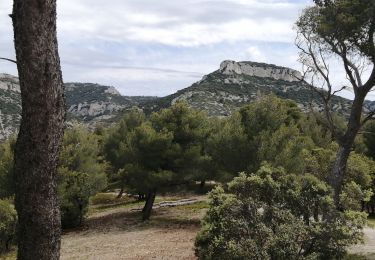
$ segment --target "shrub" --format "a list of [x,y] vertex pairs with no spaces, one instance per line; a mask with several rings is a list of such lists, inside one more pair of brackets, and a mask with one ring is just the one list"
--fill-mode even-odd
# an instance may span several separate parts
[[16,211],[13,206],[9,201],[5,200],[0,200],[0,250],[1,252],[8,251],[15,237],[15,232],[17,220],[17,215]]
[[106,187],[107,183],[107,178],[105,173],[106,165],[99,161],[99,150],[98,137],[91,133],[79,128],[73,128],[65,132],[64,140],[62,150],[60,154],[60,164],[58,170],[58,187],[61,212],[61,220],[63,228],[71,228],[81,225],[85,214],[87,213],[89,202],[89,198]]
[[299,176],[292,174],[288,174],[281,168],[274,168],[264,164],[257,173],[248,175],[242,174],[228,184],[228,193],[219,187],[210,192],[210,206],[203,222],[203,226],[196,239],[195,246],[195,252],[199,259],[340,259],[345,255],[347,246],[359,242],[362,237],[362,228],[366,222],[366,214],[352,211],[339,212],[334,209],[329,186],[312,175]]

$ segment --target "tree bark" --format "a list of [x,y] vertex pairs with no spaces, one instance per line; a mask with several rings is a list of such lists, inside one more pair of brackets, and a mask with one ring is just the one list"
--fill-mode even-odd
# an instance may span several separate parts
[[124,192],[124,187],[122,186],[116,198],[118,199],[122,198],[122,196]]
[[151,190],[147,195],[146,202],[144,207],[142,211],[143,216],[142,217],[142,218],[144,221],[149,219],[155,199],[156,195],[156,190]]
[[344,135],[338,140],[339,146],[333,166],[330,178],[330,183],[334,190],[334,202],[337,209],[341,209],[340,202],[340,195],[345,177],[346,168],[348,159],[354,143],[356,136],[361,127],[361,119],[364,99],[367,93],[363,91],[359,91],[354,98],[349,119],[348,121],[347,128]]
[[351,150],[350,146],[348,149],[348,147],[340,146],[336,154],[336,157],[333,165],[330,183],[334,189],[334,201],[337,209],[340,209],[340,195],[342,190],[342,186],[344,181],[345,174],[347,162]]
[[17,232],[18,246],[18,259],[25,260],[35,259],[40,260],[50,260],[59,259],[61,228],[59,207],[57,197],[56,171],[60,146],[63,133],[64,110],[63,84],[57,45],[56,28],[56,0],[14,0],[12,17],[13,21],[15,46],[22,101],[22,119],[15,150],[15,185],[16,189],[15,204],[18,214],[18,228]]

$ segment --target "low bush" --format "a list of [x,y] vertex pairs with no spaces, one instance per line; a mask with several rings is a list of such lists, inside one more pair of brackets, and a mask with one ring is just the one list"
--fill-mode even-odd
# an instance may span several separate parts
[[12,244],[14,240],[15,236],[15,232],[17,220],[17,214],[15,209],[13,205],[7,200],[0,200],[0,252],[4,252],[9,251],[10,247]]
[[215,188],[210,194],[210,206],[203,222],[203,226],[197,237],[195,244],[195,251],[199,259],[321,259],[341,259],[345,256],[347,247],[362,241],[362,229],[366,222],[366,214],[354,211],[347,211],[341,212],[334,209],[331,191],[328,185],[311,175],[298,176],[293,174],[288,174],[281,168],[274,168],[264,164],[257,173],[248,175],[242,174],[229,183],[227,193],[220,187]]

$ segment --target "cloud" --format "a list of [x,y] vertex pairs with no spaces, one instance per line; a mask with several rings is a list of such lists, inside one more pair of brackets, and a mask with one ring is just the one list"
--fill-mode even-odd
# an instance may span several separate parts
[[[152,95],[165,95],[188,86],[199,79],[203,75],[217,69],[221,61],[226,59],[241,60],[253,60],[273,63],[285,66],[298,67],[296,60],[297,51],[293,46],[295,33],[292,27],[300,12],[310,1],[306,0],[189,0],[180,1],[160,0],[113,0],[109,1],[97,0],[58,0],[57,4],[58,10],[57,24],[60,56],[65,81],[76,81],[93,82],[116,86],[123,94]],[[14,58],[12,27],[8,14],[11,13],[12,0],[1,0],[0,5],[0,34],[0,56]],[[0,71],[15,74],[16,70],[14,65],[0,62]]]
[[248,40],[256,40],[278,42],[289,42],[293,33],[292,26],[298,15],[298,11],[302,8],[301,4],[282,1],[262,1],[258,0],[246,1],[223,1],[187,0],[182,3],[178,1],[156,1],[134,0],[123,1],[115,0],[107,2],[95,0],[82,0],[78,2],[71,0],[64,0],[59,3],[59,20],[58,27],[61,35],[76,35],[104,40],[119,42],[127,40],[158,43],[174,46],[193,47],[210,44],[217,44],[225,41]]

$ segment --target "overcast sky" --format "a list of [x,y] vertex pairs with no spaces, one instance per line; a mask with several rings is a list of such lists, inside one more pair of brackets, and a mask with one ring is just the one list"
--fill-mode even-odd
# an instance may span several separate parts
[[[247,60],[270,63],[300,69],[297,59],[298,52],[294,45],[295,33],[293,25],[303,8],[311,4],[312,0],[105,0],[58,0],[58,17],[57,24],[60,55],[64,81],[90,82],[114,86],[124,95],[151,95],[162,96],[173,93],[177,90],[188,86],[197,81],[204,75],[217,69],[221,61],[228,59],[239,61]],[[14,58],[13,35],[11,21],[8,16],[12,8],[12,0],[0,0],[0,56]],[[12,63],[0,62],[0,71],[16,75],[16,68]]]

